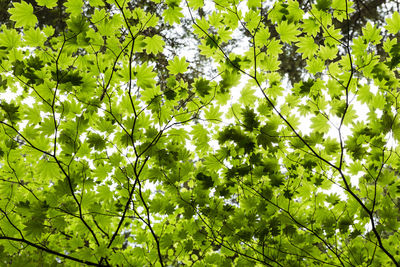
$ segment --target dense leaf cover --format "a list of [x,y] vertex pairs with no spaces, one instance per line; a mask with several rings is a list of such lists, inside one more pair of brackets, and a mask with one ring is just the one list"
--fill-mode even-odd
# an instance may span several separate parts
[[385,19],[378,15],[378,7],[386,1],[367,1],[327,0],[307,1],[165,0],[144,1],[100,0],[47,0],[27,1],[9,1],[0,15],[6,22],[0,26],[0,93],[0,154],[0,265],[71,266],[265,266],[400,266],[400,181],[399,177],[400,157],[399,81],[400,47],[399,43],[400,15],[391,8],[386,8]]

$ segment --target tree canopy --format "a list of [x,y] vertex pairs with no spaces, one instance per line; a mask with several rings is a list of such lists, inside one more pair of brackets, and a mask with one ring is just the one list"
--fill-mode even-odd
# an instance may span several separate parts
[[42,266],[263,266],[400,266],[400,146],[399,92],[400,36],[400,13],[394,1],[374,0],[249,1],[227,0],[153,0],[137,1],[115,0],[22,0],[0,2],[0,264],[8,266],[22,266],[33,263]]

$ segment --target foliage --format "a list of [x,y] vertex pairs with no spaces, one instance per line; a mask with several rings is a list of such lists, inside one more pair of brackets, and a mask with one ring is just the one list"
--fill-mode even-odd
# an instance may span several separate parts
[[[400,124],[398,116],[399,13],[389,10],[384,22],[373,23],[356,1],[338,0],[258,2],[180,0],[127,2],[118,0],[60,1],[9,1],[6,21],[0,28],[0,90],[4,94],[0,101],[0,260],[2,265],[21,266],[25,264],[79,266],[83,264],[97,266],[365,266],[399,266],[400,181],[399,176],[400,159],[399,154]],[[295,79],[288,81],[289,67],[297,68]],[[200,54],[185,52],[183,40],[190,50],[194,45]],[[355,15],[363,17],[364,25],[355,24]]]

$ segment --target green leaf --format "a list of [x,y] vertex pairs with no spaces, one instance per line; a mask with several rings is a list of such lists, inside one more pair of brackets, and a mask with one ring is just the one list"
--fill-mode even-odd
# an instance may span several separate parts
[[322,114],[318,114],[318,115],[312,118],[311,119],[312,125],[311,123],[311,128],[321,133],[326,133],[329,131],[330,127],[327,120]]
[[303,31],[315,37],[319,31],[320,30],[320,26],[315,19],[311,18],[303,20],[303,23],[302,28],[303,26]]
[[13,103],[8,103],[3,100],[3,101],[0,102],[0,107],[4,112],[5,113],[3,117],[7,120],[13,124],[17,122],[20,118],[19,110],[19,106]]
[[26,232],[27,236],[28,236],[31,238],[38,238],[42,235],[41,234],[45,232],[44,223],[43,225],[44,219],[44,218],[40,216],[43,214],[37,214],[37,215],[32,217],[32,218],[25,223],[25,227],[24,229]]
[[394,12],[392,16],[393,17],[386,18],[386,23],[388,24],[384,27],[388,30],[389,33],[394,34],[398,33],[400,30],[400,15],[398,12]]
[[210,106],[205,112],[205,119],[207,120],[214,121],[212,122],[220,121],[221,119],[222,114],[223,114],[220,110],[219,106]]
[[204,5],[204,1],[202,0],[189,0],[188,2],[190,7],[194,9],[198,9],[203,7]]
[[300,34],[300,32],[297,27],[294,23],[288,23],[287,21],[283,21],[276,27],[276,31],[279,33],[282,42],[290,43],[298,40],[296,36]]
[[222,81],[220,82],[221,92],[221,93],[225,93],[234,86],[238,84],[241,76],[239,72],[235,70],[225,70],[223,74],[222,72]]
[[247,106],[246,107],[243,111],[242,109],[242,115],[244,119],[243,122],[245,126],[245,130],[253,131],[254,129],[259,127],[260,123],[257,117],[257,114],[254,112],[255,111]]
[[29,28],[25,33],[24,38],[26,42],[27,45],[35,47],[42,46],[46,40],[46,38],[39,28],[33,29],[34,28]]
[[204,97],[210,94],[210,92],[212,89],[212,88],[209,81],[203,78],[201,78],[197,80],[194,85],[197,92],[201,97]]
[[6,48],[10,48],[9,49],[18,47],[21,41],[21,37],[15,29],[6,29],[1,33],[0,34],[0,44]]
[[11,15],[10,19],[16,22],[15,27],[19,28],[17,27],[35,26],[38,21],[36,17],[33,13],[33,9],[32,5],[25,2],[26,1],[21,1],[20,3],[14,2],[13,4],[13,8],[9,9],[9,11],[8,11]]
[[193,137],[192,138],[192,143],[198,148],[198,152],[205,152],[209,147],[208,141],[209,141],[208,131],[200,124],[198,124],[194,126],[193,125],[191,133]]
[[152,37],[146,37],[144,41],[146,44],[145,48],[148,54],[152,54],[151,53],[155,55],[163,51],[163,46],[164,48],[165,43],[161,36],[159,35],[155,35]]
[[313,58],[309,60],[307,60],[307,65],[309,65],[305,68],[312,74],[315,74],[319,72],[321,72],[325,69],[325,65],[323,61],[324,60],[322,60],[318,58]]
[[318,45],[317,45],[312,37],[300,37],[299,40],[301,40],[297,43],[296,44],[297,47],[299,47],[297,51],[303,54],[302,57],[303,58],[308,58],[313,57],[318,50]]
[[46,7],[50,9],[55,8],[53,7],[57,6],[57,0],[37,0],[38,5]]
[[81,0],[68,0],[68,1],[64,3],[65,8],[66,6],[66,10],[69,14],[70,12],[72,16],[76,16],[81,14],[83,5],[83,1]]
[[212,187],[213,187],[214,183],[212,177],[204,174],[204,173],[201,172],[196,175],[196,179],[201,183],[204,189],[208,189]]
[[186,144],[186,140],[188,140],[191,138],[186,130],[181,128],[182,129],[172,129],[169,131],[168,132],[168,136],[175,142],[182,144]]
[[180,7],[175,7],[173,8],[169,8],[164,10],[163,14],[163,18],[164,16],[166,22],[167,22],[171,25],[175,24],[173,23],[178,23],[179,25],[180,19],[181,18],[185,16],[181,13],[182,8]]
[[332,60],[336,58],[338,53],[338,49],[337,47],[323,46],[321,44],[320,48],[320,52],[319,54],[322,60]]
[[105,138],[98,134],[94,133],[88,136],[88,138],[87,142],[89,143],[89,147],[92,147],[99,151],[105,150],[106,144],[104,139]]
[[257,97],[253,94],[255,94],[255,90],[250,87],[245,87],[241,90],[240,95],[239,102],[244,104],[246,106],[253,106],[256,101],[257,101]]
[[180,58],[177,56],[175,56],[174,59],[169,61],[169,65],[167,67],[171,74],[175,75],[179,73],[185,73],[189,64],[188,62],[187,64],[185,57]]
[[351,105],[347,108],[343,123],[346,125],[348,125],[354,122],[357,117],[358,117],[357,114],[356,110],[354,109],[354,105]]
[[376,45],[377,44],[381,41],[382,37],[380,34],[380,28],[377,27],[377,25],[373,26],[370,22],[368,22],[365,28],[362,29],[362,30],[364,37],[367,41],[372,43]]
[[137,80],[137,85],[142,88],[154,87],[156,82],[154,79],[154,76],[155,78],[157,74],[152,71],[153,69],[153,67],[147,67],[147,63],[144,64],[139,66],[137,66],[134,70],[134,74]]
[[329,9],[330,8],[332,4],[332,0],[317,0],[316,8],[319,10],[325,11]]

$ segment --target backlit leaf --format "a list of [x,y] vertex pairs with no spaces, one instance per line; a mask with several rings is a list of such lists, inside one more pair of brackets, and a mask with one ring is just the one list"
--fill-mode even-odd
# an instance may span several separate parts
[[25,1],[21,1],[21,3],[17,3],[17,2],[13,3],[13,8],[9,9],[9,11],[8,11],[11,15],[10,19],[11,19],[16,22],[15,27],[30,26],[35,26],[38,20],[37,19],[33,12],[33,8],[31,4],[26,3]]
[[171,74],[175,75],[179,73],[183,73],[187,71],[187,66],[188,68],[189,63],[187,63],[185,57],[180,58],[177,56],[175,56],[174,59],[169,61],[169,64],[167,68],[170,72]]
[[145,48],[148,54],[152,53],[156,55],[157,54],[162,51],[165,44],[161,36],[157,35],[152,36],[154,37],[146,37],[146,39],[144,41],[146,44]]

